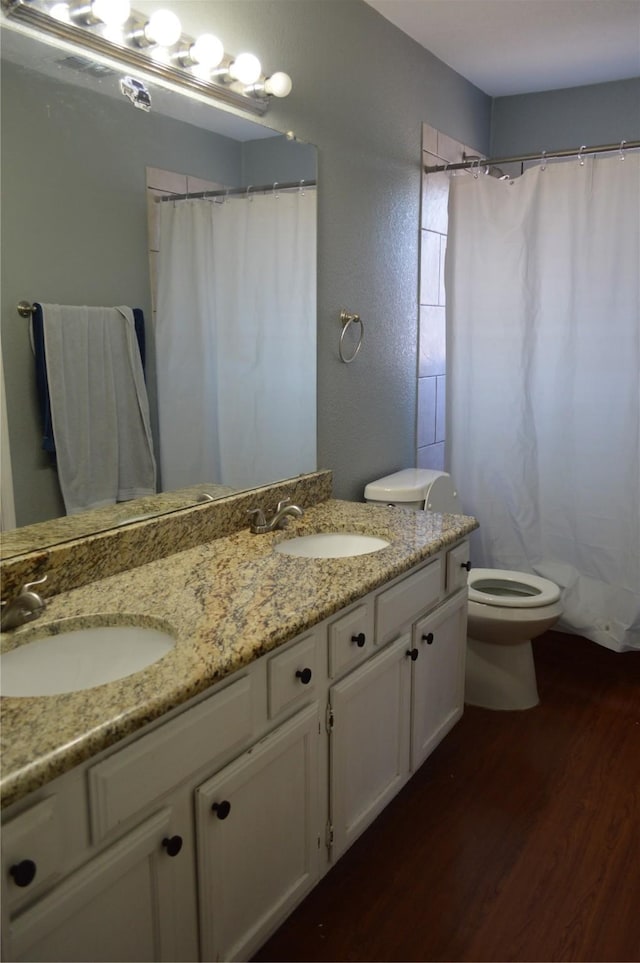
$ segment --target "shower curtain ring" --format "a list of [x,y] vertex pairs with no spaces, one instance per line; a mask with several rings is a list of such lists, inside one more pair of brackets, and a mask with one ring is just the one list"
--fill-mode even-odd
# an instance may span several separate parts
[[253,198],[250,196],[250,192],[253,187],[253,185],[249,185],[246,190],[246,199],[251,202],[252,202]]
[[623,139],[620,144],[619,153],[619,159],[622,161],[626,160],[625,159],[625,150],[626,140]]
[[473,166],[473,173],[474,179],[478,179],[479,173],[480,158],[477,158]]
[[582,145],[579,152],[578,157],[580,164],[580,166],[584,166],[585,159],[583,153],[586,149],[586,145]]
[[273,197],[277,200],[279,196],[277,189],[279,182],[274,182],[272,190]]
[[541,158],[542,162],[540,168],[541,172],[546,170],[546,155],[547,151],[546,150],[542,150],[541,154]]
[[303,179],[299,181],[299,186],[298,190],[300,195],[304,196],[305,192],[304,188],[305,180]]

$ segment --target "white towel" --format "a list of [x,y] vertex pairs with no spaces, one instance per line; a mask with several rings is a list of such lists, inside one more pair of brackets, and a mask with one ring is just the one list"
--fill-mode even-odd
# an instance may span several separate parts
[[67,514],[156,493],[156,469],[150,425],[148,401],[132,312],[128,307],[111,308],[42,304],[47,373],[59,479]]

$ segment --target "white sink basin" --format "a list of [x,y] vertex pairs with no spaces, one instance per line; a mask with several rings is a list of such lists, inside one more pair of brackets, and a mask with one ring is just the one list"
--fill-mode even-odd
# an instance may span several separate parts
[[320,533],[294,538],[280,542],[275,547],[275,551],[283,554],[301,557],[314,558],[330,558],[349,557],[373,553],[389,546],[390,542],[378,537],[355,533],[337,532],[339,533]]
[[145,626],[113,625],[70,629],[38,638],[6,652],[0,656],[0,695],[5,696],[22,697],[55,695],[88,689],[129,676],[157,662],[175,646],[175,638],[166,630]]

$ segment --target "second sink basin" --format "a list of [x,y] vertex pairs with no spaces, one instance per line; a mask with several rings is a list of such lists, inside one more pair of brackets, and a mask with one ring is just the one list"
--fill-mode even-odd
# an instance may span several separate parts
[[275,547],[275,551],[283,554],[301,557],[314,558],[330,558],[349,557],[373,553],[389,546],[390,542],[378,537],[358,533],[339,532],[335,533],[320,533],[297,537],[280,542]]
[[0,695],[16,697],[49,696],[88,689],[129,676],[155,663],[172,650],[175,644],[175,638],[165,629],[136,625],[113,624],[89,627],[74,627],[36,638],[0,655]]

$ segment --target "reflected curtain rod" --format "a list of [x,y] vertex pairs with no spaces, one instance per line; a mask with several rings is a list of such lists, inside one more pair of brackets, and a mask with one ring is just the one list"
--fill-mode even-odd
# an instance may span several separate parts
[[[554,158],[588,155],[606,152],[620,151],[623,156],[625,151],[640,148],[640,141],[623,141],[619,143],[591,146],[584,145],[579,148],[572,148],[534,153],[523,155],[490,158],[474,157],[470,159],[466,159],[461,162],[430,166],[426,164],[423,169],[426,174],[447,171],[469,169],[477,167],[491,167],[511,163],[522,163],[537,160],[548,160]],[[463,154],[463,158],[469,156]]]
[[275,192],[294,189],[302,191],[316,186],[316,180],[303,180],[295,182],[276,182],[272,184],[255,186],[250,184],[246,187],[214,190],[179,194],[172,194],[162,196],[156,199],[162,202],[189,199],[195,199],[213,197],[222,197],[245,194],[249,196],[256,193]]

